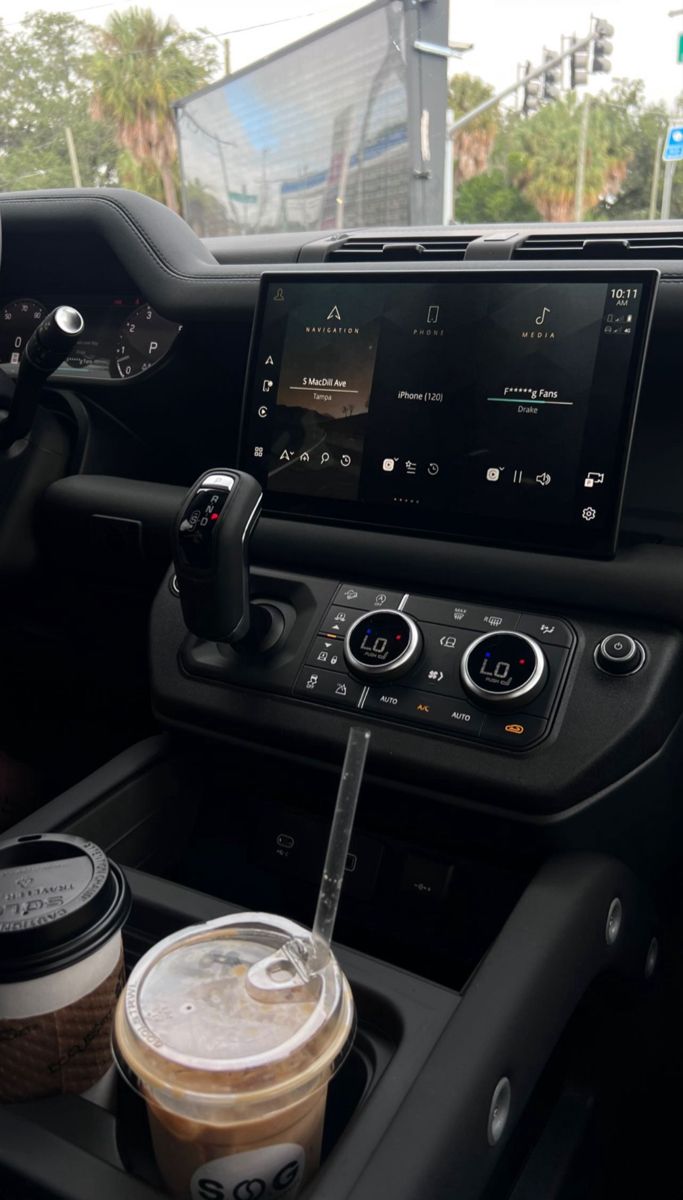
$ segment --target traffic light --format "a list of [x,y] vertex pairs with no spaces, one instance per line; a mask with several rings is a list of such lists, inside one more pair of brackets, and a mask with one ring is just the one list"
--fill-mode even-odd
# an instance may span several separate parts
[[586,85],[588,81],[588,71],[589,55],[587,49],[581,49],[573,52],[570,59],[570,85],[571,89]]
[[593,46],[592,72],[597,73],[610,73],[612,65],[609,55],[613,52],[613,44],[609,39],[614,35],[614,29],[607,21],[597,20],[595,26],[595,40]]
[[[547,69],[543,75],[543,82],[542,95],[544,101],[556,100],[560,98],[561,94],[562,74],[562,64],[558,63]],[[558,53],[554,51],[544,50],[543,60],[544,64],[549,62],[558,57]]]
[[[541,99],[541,84],[539,79],[528,80],[524,87],[524,94],[522,108],[523,114],[527,116],[532,115],[539,110]],[[527,62],[525,70],[525,75],[531,72],[531,63]]]

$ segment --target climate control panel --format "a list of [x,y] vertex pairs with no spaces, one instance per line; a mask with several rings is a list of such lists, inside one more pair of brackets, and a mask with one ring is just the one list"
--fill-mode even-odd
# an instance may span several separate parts
[[512,749],[526,749],[540,742],[549,731],[577,638],[568,622],[552,617],[342,583],[323,617],[292,690],[297,699],[358,710],[390,720],[479,740]]

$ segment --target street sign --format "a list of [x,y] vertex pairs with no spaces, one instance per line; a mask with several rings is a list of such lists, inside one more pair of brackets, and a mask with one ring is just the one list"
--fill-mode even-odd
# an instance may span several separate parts
[[663,162],[673,162],[683,159],[683,124],[673,124],[669,126],[663,150]]
[[678,48],[677,59],[678,63],[683,63],[683,33],[678,35]]

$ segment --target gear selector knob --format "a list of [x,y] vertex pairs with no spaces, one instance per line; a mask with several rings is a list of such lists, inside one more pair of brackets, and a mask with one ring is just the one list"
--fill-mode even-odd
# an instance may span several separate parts
[[219,642],[238,643],[247,636],[250,626],[248,551],[249,539],[259,515],[262,499],[262,488],[250,474],[228,468],[204,472],[188,492],[180,509],[175,530],[174,558],[184,619],[189,630],[200,638]]

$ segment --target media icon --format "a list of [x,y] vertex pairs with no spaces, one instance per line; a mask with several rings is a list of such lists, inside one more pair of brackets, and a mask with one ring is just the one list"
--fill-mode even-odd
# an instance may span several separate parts
[[489,467],[486,471],[486,480],[489,482],[495,482],[499,481],[501,475],[501,471],[505,468],[495,467]]
[[384,458],[382,465],[382,470],[385,472],[392,472],[395,468],[396,460],[392,458]]
[[272,389],[274,385],[274,381],[269,379],[264,379],[262,389],[263,393],[269,393]]
[[266,418],[268,414],[268,410],[266,406],[263,405],[258,408],[258,417],[262,419]]
[[427,318],[427,324],[431,324],[433,325],[438,324],[439,318],[440,306],[436,305],[432,305],[428,307]]
[[586,521],[591,521],[595,519],[597,515],[597,511],[593,506],[588,506],[583,508],[582,513],[582,518]]
[[584,488],[590,488],[603,484],[605,478],[605,474],[601,472],[591,471],[587,473],[587,474],[584,480]]
[[542,326],[544,323],[546,318],[550,313],[550,308],[544,306],[541,312],[535,319],[535,324],[538,326]]

